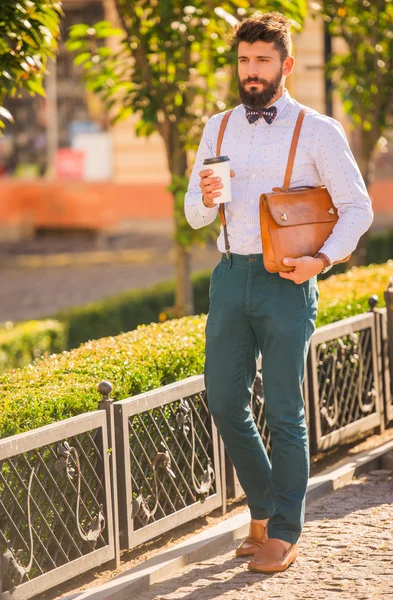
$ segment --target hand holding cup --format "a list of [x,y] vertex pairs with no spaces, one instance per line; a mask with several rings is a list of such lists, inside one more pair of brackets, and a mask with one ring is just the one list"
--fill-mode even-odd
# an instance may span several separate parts
[[[212,168],[205,169],[199,172],[200,178],[201,176],[200,186],[203,196],[203,202],[206,207],[213,208],[218,204],[223,201],[227,202],[231,200],[230,193],[230,178],[225,176],[225,172],[219,174],[215,164],[212,164]],[[235,177],[235,171],[227,169],[231,177]],[[224,198],[221,199],[222,193],[224,193]],[[225,185],[227,189],[223,190]]]

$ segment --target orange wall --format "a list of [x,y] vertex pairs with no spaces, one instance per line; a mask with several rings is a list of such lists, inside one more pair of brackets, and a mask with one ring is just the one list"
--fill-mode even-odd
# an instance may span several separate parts
[[122,223],[140,219],[164,219],[172,216],[172,197],[162,184],[141,185],[137,184],[117,184],[110,182],[95,183],[75,182],[52,182],[43,180],[19,182],[15,180],[0,180],[0,223],[2,227],[6,226],[17,227],[23,225],[40,228],[69,228],[114,229]]

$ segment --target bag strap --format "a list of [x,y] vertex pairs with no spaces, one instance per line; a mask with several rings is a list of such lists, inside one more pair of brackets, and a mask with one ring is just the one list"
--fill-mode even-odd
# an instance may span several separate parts
[[[227,231],[227,226],[225,212],[225,204],[220,202],[219,209],[220,220],[223,227],[224,236],[225,244],[225,249],[227,258],[229,258],[229,252],[230,248],[229,243]],[[226,112],[221,122],[217,141],[216,152],[216,156],[220,156],[222,142],[227,123],[231,114],[233,109]]]
[[296,123],[294,131],[290,148],[287,166],[284,179],[283,190],[286,191],[290,188],[290,183],[296,152],[301,129],[306,110],[302,109],[299,114]]

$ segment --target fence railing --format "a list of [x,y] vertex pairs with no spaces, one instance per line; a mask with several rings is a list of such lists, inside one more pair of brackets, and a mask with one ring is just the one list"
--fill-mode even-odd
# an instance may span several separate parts
[[308,359],[309,392],[311,421],[314,425],[311,429],[311,441],[314,450],[327,449],[348,439],[359,433],[381,425],[384,420],[382,399],[380,389],[381,384],[378,372],[378,363],[379,359],[376,329],[377,322],[374,314],[371,312],[364,315],[358,315],[317,329],[312,337]]
[[[386,309],[378,310],[378,317],[380,321],[379,336],[380,334],[381,362],[381,376],[383,392],[382,394],[385,404],[385,419],[386,425],[393,420],[393,358],[391,354],[390,367],[389,369],[389,343],[388,338],[387,315]],[[393,344],[393,338],[392,340],[392,346]]]
[[203,376],[196,376],[174,384],[115,403],[115,417],[117,464],[119,480],[119,510],[121,524],[121,546],[129,549],[170,529],[223,505],[222,476],[220,472],[219,441],[217,432],[208,410]]
[[[160,534],[219,507],[225,512],[227,494],[236,498],[243,492],[208,410],[203,376],[196,376],[116,403],[110,399],[111,385],[102,381],[98,388],[103,397],[96,411],[5,439],[0,442],[0,600],[25,600],[96,566],[112,560],[115,566],[119,564],[119,548],[130,549]],[[311,453],[332,447],[361,432],[383,428],[393,420],[392,363],[389,357],[389,322],[386,308],[368,312],[316,330],[312,337],[305,375],[304,394]],[[264,399],[260,357],[252,391],[251,406],[257,426],[269,456],[271,451],[270,435],[264,412]]]
[[104,411],[97,411],[75,417],[0,441],[0,536],[1,600],[20,600],[31,597],[62,582],[114,558],[114,531],[113,527],[107,425]]

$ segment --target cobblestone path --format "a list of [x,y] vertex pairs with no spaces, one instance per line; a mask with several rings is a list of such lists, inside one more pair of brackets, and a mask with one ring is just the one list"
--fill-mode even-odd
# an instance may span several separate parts
[[393,471],[378,470],[363,476],[307,506],[306,520],[299,544],[300,556],[285,572],[272,575],[255,574],[247,570],[247,561],[234,557],[234,550],[239,541],[228,547],[218,556],[187,567],[172,576],[169,580],[157,584],[137,597],[133,596],[133,600],[269,600],[277,599],[288,600],[393,600]]

